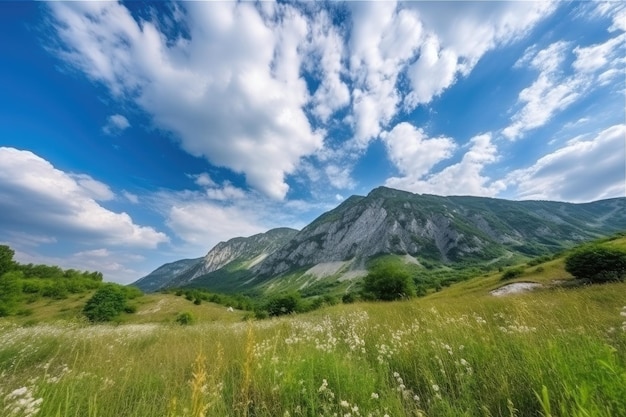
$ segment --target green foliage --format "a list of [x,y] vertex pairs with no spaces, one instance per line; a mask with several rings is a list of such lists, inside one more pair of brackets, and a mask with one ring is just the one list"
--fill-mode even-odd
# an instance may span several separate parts
[[120,285],[108,283],[99,288],[87,302],[83,310],[86,317],[92,322],[102,322],[111,321],[124,311],[126,306],[126,300],[124,288]]
[[525,268],[520,266],[515,268],[507,269],[501,276],[501,280],[507,280],[515,278],[520,276],[524,274],[525,270]]
[[550,261],[552,258],[552,256],[548,255],[542,255],[544,256],[537,257],[533,259],[528,262],[527,263],[528,266],[534,266]]
[[0,245],[0,276],[14,268],[14,262],[13,260],[14,252],[9,246],[5,245]]
[[398,265],[390,262],[381,262],[376,265],[363,280],[363,292],[364,298],[383,300],[388,301],[415,296],[415,289],[413,281],[409,273]]
[[348,304],[353,303],[358,300],[358,296],[353,292],[347,292],[349,293],[345,293],[342,297],[342,301],[344,304]]
[[300,311],[302,307],[302,302],[300,294],[296,292],[273,295],[264,305],[264,310],[268,312],[269,316],[279,316],[294,313]]
[[622,249],[594,244],[581,247],[565,258],[565,270],[578,279],[588,279],[594,282],[601,282],[622,280],[626,275],[626,251]]
[[75,294],[82,293],[94,289],[100,286],[103,278],[101,272],[83,272],[72,269],[64,270],[56,266],[25,264],[19,264],[13,260],[14,251],[8,246],[0,244],[0,316],[15,314],[20,303],[37,301],[41,296],[57,300],[67,298],[70,293]]
[[18,271],[9,271],[11,272],[6,272],[0,276],[0,317],[12,314],[17,307],[22,290],[21,285],[21,279],[24,275]]
[[184,325],[190,325],[194,323],[195,322],[195,318],[192,313],[188,312],[182,312],[177,315],[175,320],[177,324]]

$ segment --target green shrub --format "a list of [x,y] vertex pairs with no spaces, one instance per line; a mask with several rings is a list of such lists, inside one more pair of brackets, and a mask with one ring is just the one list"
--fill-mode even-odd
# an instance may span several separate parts
[[388,301],[403,298],[415,296],[415,287],[410,275],[406,270],[392,263],[383,263],[376,266],[363,280],[363,291],[365,298],[371,298]]
[[136,305],[126,305],[124,309],[124,312],[130,314],[136,313],[138,309]]
[[193,315],[189,312],[182,312],[177,315],[175,320],[178,324],[183,325],[190,325],[194,323],[195,319]]
[[300,294],[296,293],[289,293],[285,294],[281,294],[275,295],[270,298],[265,305],[265,309],[270,316],[277,316],[289,314],[297,312],[302,308],[301,298]]
[[269,317],[269,313],[265,310],[256,310],[254,313],[254,317],[259,320],[266,319]]
[[525,272],[525,268],[523,267],[518,267],[516,268],[512,268],[507,270],[502,274],[501,279],[502,280],[507,280],[515,278],[521,276]]
[[595,282],[617,281],[626,278],[626,251],[621,249],[596,245],[587,245],[577,250],[568,256],[565,261],[565,269],[576,278],[581,279],[588,279]]
[[83,312],[88,319],[92,322],[104,322],[113,320],[116,317],[126,308],[126,300],[123,287],[116,284],[105,284],[97,290],[91,298],[87,302],[83,310]]
[[342,297],[342,302],[346,304],[349,304],[354,302],[357,301],[357,297],[355,293],[351,292],[347,292],[349,293],[345,293]]

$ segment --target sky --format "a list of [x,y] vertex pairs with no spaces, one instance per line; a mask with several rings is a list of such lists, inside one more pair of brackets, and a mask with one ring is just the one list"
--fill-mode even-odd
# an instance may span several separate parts
[[381,2],[101,2],[4,2],[0,2],[0,207],[0,243],[12,246],[19,262],[56,264],[66,268],[101,271],[108,282],[131,283],[166,262],[202,256],[219,242],[284,226],[300,229],[350,195],[365,195],[378,185],[436,195],[471,195],[519,200],[540,199],[579,203],[625,196],[626,160],[626,7],[621,2]]

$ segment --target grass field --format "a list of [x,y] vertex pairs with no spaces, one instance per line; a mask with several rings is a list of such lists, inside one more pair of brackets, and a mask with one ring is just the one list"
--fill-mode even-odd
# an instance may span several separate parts
[[[38,321],[39,313],[0,321],[0,416],[90,417],[283,416],[626,416],[626,282],[573,288],[548,288],[530,293],[500,297],[489,296],[489,290],[502,284],[496,274],[451,286],[428,297],[401,302],[340,305],[297,316],[252,322],[241,321],[244,313],[205,303],[198,306],[172,294],[143,297],[137,314],[125,316],[119,325],[91,325],[74,320]],[[519,279],[546,283],[567,277],[559,260],[544,265],[541,274],[532,266]],[[191,326],[176,325],[173,318],[179,311],[192,311],[198,323]]]

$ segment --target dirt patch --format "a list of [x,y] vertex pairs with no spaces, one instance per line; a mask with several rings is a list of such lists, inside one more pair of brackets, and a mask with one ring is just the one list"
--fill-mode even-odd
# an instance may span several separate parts
[[517,282],[515,283],[508,284],[491,291],[490,290],[490,294],[494,296],[503,296],[531,291],[538,288],[542,288],[544,286],[538,283],[532,282]]

